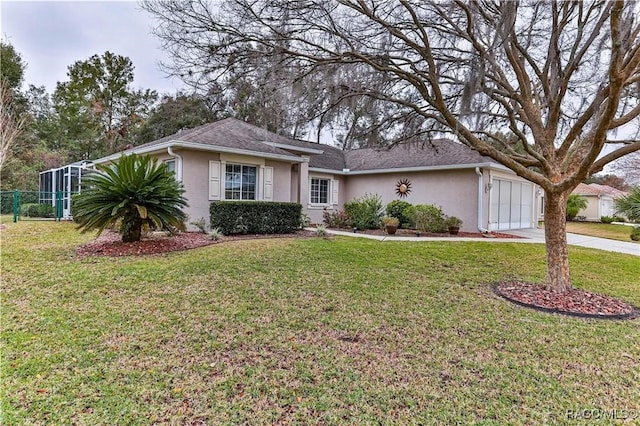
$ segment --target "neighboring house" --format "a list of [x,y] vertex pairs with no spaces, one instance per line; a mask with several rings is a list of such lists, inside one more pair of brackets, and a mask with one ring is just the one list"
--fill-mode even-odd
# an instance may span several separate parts
[[584,216],[589,221],[600,221],[602,216],[615,216],[615,200],[626,193],[610,186],[597,184],[593,183],[589,184],[580,183],[571,193],[584,197],[587,201],[587,207],[579,211],[578,216]]
[[210,202],[217,200],[253,200],[299,202],[313,223],[321,223],[324,210],[342,209],[345,202],[368,193],[380,195],[384,205],[400,197],[395,190],[401,181],[409,181],[411,190],[402,199],[413,204],[433,204],[441,206],[445,214],[459,217],[464,221],[463,230],[503,230],[536,227],[539,191],[535,185],[517,176],[505,167],[459,143],[444,139],[425,142],[400,144],[390,149],[363,149],[343,151],[332,146],[286,138],[236,119],[230,118],[181,132],[93,162],[97,164],[110,162],[122,155],[133,153],[150,154],[167,163],[183,183],[189,204],[186,212],[192,220],[203,218],[208,222]]

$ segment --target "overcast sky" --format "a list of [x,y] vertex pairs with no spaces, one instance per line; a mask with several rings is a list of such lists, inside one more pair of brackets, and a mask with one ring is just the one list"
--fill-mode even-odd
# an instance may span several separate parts
[[159,69],[158,62],[167,59],[160,47],[160,42],[150,33],[154,21],[133,1],[105,1],[97,2],[75,1],[12,1],[0,0],[1,27],[0,32],[2,39],[11,43],[27,64],[25,84],[44,85],[49,93],[53,92],[57,81],[67,81],[67,67],[79,60],[85,60],[96,53],[100,55],[107,51],[131,58],[134,66],[134,88],[155,89],[160,93],[175,93],[181,86],[180,81],[168,79]]

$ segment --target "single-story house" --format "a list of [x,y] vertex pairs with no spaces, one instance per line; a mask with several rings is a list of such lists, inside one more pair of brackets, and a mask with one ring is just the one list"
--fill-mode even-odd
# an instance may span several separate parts
[[[536,227],[540,192],[534,184],[518,176],[508,169],[462,144],[447,139],[399,144],[390,149],[375,149],[369,148],[346,151],[327,145],[287,138],[233,118],[229,118],[188,130],[96,160],[95,164],[107,163],[129,153],[150,154],[167,163],[184,186],[189,205],[186,211],[192,221],[203,217],[208,223],[210,202],[217,200],[253,200],[299,202],[313,223],[322,223],[324,210],[342,209],[345,202],[368,193],[379,195],[384,205],[395,199],[402,199],[413,204],[433,204],[441,206],[445,214],[460,217],[464,222],[462,229],[470,231],[489,231]],[[408,190],[400,196],[402,183]]]
[[580,183],[571,193],[584,197],[587,201],[587,207],[579,211],[578,216],[584,216],[587,221],[600,221],[602,216],[609,216],[613,217],[615,214],[615,200],[626,193],[610,186],[593,183],[589,184]]

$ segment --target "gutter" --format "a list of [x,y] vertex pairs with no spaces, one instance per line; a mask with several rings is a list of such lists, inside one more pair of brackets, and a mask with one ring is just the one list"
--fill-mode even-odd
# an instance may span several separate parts
[[176,159],[176,168],[175,172],[177,180],[181,182],[182,182],[183,178],[183,161],[182,156],[178,154],[173,151],[172,146],[169,146],[167,149],[168,154]]
[[483,174],[480,167],[475,167],[475,171],[478,176],[478,211],[477,224],[477,228],[482,234],[491,232],[482,226],[483,218],[483,198],[482,200],[484,184],[483,183]]
[[486,162],[488,163],[477,163],[450,165],[422,166],[395,168],[379,169],[350,170],[350,169],[335,170],[315,167],[310,167],[308,171],[312,171],[322,173],[329,173],[337,175],[364,175],[377,174],[402,173],[428,171],[454,170],[467,169],[472,169],[480,167],[508,171],[513,173],[512,171],[504,166],[494,163]]

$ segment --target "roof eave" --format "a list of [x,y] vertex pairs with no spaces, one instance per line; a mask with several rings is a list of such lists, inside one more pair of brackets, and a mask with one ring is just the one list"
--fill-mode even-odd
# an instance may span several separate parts
[[211,145],[200,144],[200,143],[172,140],[163,143],[151,145],[137,149],[135,148],[107,156],[93,161],[94,164],[100,164],[112,161],[123,155],[135,154],[145,154],[163,151],[169,147],[175,147],[214,152],[218,152],[235,154],[252,156],[262,158],[286,161],[298,163],[308,162],[308,159],[291,155],[287,155],[272,153],[265,153],[257,151],[248,150]]
[[309,171],[312,171],[320,173],[331,173],[339,175],[355,175],[378,174],[401,173],[411,172],[430,171],[455,170],[466,169],[473,169],[477,167],[486,168],[491,168],[501,170],[512,171],[504,166],[496,163],[488,162],[476,163],[447,165],[423,166],[380,169],[352,170],[335,170],[313,167],[309,167]]

